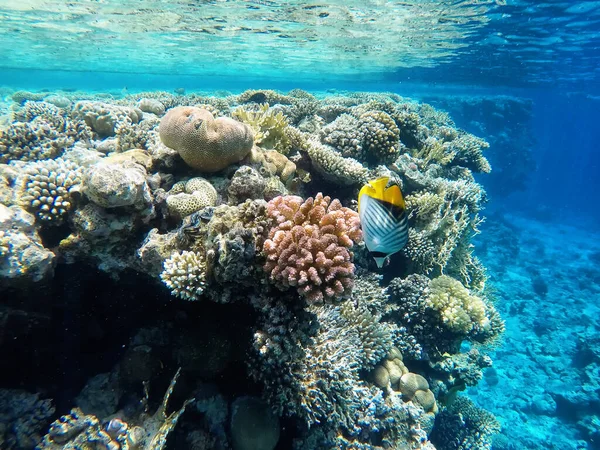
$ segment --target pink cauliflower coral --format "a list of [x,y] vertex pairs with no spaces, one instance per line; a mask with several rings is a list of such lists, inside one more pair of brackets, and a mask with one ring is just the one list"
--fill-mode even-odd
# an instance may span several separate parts
[[270,274],[271,280],[281,288],[295,286],[300,295],[305,297],[310,303],[319,303],[349,296],[353,285],[354,271],[353,256],[349,249],[354,243],[362,239],[359,216],[355,211],[342,206],[339,200],[320,194],[305,200],[297,196],[279,196],[268,202],[268,215],[276,223],[270,230],[268,239],[264,242],[263,249],[267,261],[263,269]]

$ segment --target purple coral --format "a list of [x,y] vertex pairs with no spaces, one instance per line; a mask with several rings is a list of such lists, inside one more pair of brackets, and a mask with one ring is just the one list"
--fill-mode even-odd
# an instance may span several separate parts
[[355,211],[342,206],[339,200],[331,198],[320,193],[305,200],[297,196],[279,196],[268,202],[268,215],[276,224],[270,229],[269,236],[262,247],[267,259],[264,269],[270,274],[270,278],[281,288],[296,287],[299,294],[304,297],[311,303],[321,304],[328,300],[348,297],[352,290],[355,266],[352,262],[353,256],[349,248],[362,239],[359,216]]

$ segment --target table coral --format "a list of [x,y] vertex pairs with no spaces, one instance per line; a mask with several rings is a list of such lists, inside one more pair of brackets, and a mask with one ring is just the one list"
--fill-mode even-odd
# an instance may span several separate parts
[[178,151],[183,160],[191,167],[206,172],[216,172],[244,158],[251,150],[253,143],[253,135],[251,129],[246,125],[227,117],[220,117],[215,120],[211,113],[205,109],[193,107],[177,107],[168,111],[161,120],[159,127],[160,138],[165,145]]
[[348,249],[362,238],[358,214],[350,209],[342,206],[339,200],[334,200],[319,193],[314,199],[310,197],[305,201],[296,196],[277,197],[268,203],[268,214],[275,221],[263,246],[263,252],[266,257],[265,271],[269,273],[271,280],[281,288],[296,287],[298,293],[312,303],[321,303],[349,296],[353,285],[354,265],[352,261],[352,254]]

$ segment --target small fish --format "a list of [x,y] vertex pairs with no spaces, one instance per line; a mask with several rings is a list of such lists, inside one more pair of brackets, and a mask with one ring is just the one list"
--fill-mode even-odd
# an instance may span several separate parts
[[399,251],[406,245],[408,238],[408,225],[404,199],[398,184],[393,184],[388,187],[389,177],[383,177],[368,182],[361,188],[358,198],[358,208],[364,240],[367,248],[375,259],[378,268],[382,267],[389,256]]

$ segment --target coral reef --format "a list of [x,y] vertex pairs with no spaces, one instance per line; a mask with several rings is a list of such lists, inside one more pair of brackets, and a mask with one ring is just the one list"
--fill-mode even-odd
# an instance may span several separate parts
[[112,208],[130,206],[138,210],[152,209],[152,198],[149,187],[146,181],[146,169],[138,163],[126,161],[120,163],[109,159],[98,162],[86,170],[83,180],[83,192],[94,203],[105,208]]
[[51,103],[27,101],[15,114],[16,121],[10,124],[7,130],[0,130],[0,163],[18,160],[27,161],[34,161],[53,158],[61,155],[63,151],[73,146],[76,141],[88,142],[91,138],[91,131],[82,120],[70,118],[67,111],[57,107]]
[[54,407],[50,400],[43,400],[39,398],[39,394],[34,394],[19,390],[0,389],[0,447],[7,449],[31,449],[40,441],[44,430],[47,426],[51,417],[54,413]]
[[[428,435],[442,443],[439,432],[466,445],[488,445],[488,436],[474,442],[478,427],[473,409],[454,400],[459,390],[474,390],[491,379],[489,350],[505,327],[486,287],[487,272],[474,253],[473,239],[480,229],[486,194],[472,174],[489,172],[487,142],[458,128],[446,113],[391,93],[310,94],[297,89],[285,94],[268,90],[250,90],[241,94],[177,92],[87,94],[78,92],[16,93],[0,138],[0,202],[0,289],[8,301],[0,310],[0,322],[11,320],[10,332],[0,344],[39,342],[42,363],[32,358],[29,377],[24,383],[56,401],[63,418],[56,420],[40,444],[40,430],[52,419],[49,404],[36,397],[24,402],[23,418],[9,417],[8,422],[31,429],[30,442],[17,430],[0,427],[0,434],[11,448],[162,448],[184,408],[167,416],[166,403],[174,388],[173,380],[157,413],[148,413],[149,382],[166,388],[170,371],[180,367],[184,378],[174,398],[196,398],[172,435],[174,448],[233,449],[289,447],[299,449],[434,449]],[[409,244],[376,273],[363,243],[355,196],[366,181],[383,176],[395,180],[405,195],[409,232]],[[554,408],[594,402],[594,397],[553,392]],[[462,413],[470,435],[448,434]],[[551,410],[547,395],[537,394],[535,411]],[[594,421],[588,414],[578,427],[591,437]],[[552,286],[540,271],[530,277],[547,285],[546,296],[552,296]],[[31,286],[42,281],[47,288],[30,295]],[[2,375],[19,384],[15,369]],[[142,382],[146,398],[138,402]],[[586,365],[591,378],[596,363]]]
[[304,201],[298,196],[277,197],[268,203],[268,213],[275,223],[269,232],[269,237],[263,245],[263,251],[266,257],[265,271],[269,273],[270,279],[283,289],[295,286],[299,294],[312,303],[319,303],[349,296],[353,285],[354,266],[349,248],[361,239],[360,223],[357,213],[342,206],[339,201],[318,193],[313,200],[312,196]]
[[440,412],[436,419],[436,424],[431,439],[438,450],[466,450],[473,449],[490,450],[492,446],[492,437],[500,431],[500,426],[496,418],[490,413],[476,406],[467,397],[459,396],[454,400],[452,404]]
[[8,207],[0,203],[0,286],[20,284],[35,283],[51,278],[54,272],[55,258],[54,253],[45,248],[35,226],[35,217],[17,206]]
[[165,394],[163,401],[153,415],[149,413],[147,407],[147,391],[144,401],[146,408],[139,416],[131,421],[136,425],[129,425],[127,421],[120,418],[116,415],[106,422],[93,415],[86,415],[78,408],[72,409],[70,414],[63,416],[54,422],[38,447],[41,450],[54,450],[74,448],[102,448],[120,450],[136,449],[151,450],[160,450],[165,447],[167,436],[175,426],[188,405],[193,400],[187,400],[180,409],[167,416],[166,411],[169,400],[179,375],[179,370],[172,380]]
[[253,144],[253,136],[249,127],[230,118],[221,117],[215,120],[212,114],[206,109],[187,107],[177,107],[170,110],[161,120],[159,128],[160,137],[164,144],[178,151],[183,160],[191,167],[206,172],[215,172],[223,169],[231,164],[239,161],[249,153]]
[[287,119],[281,111],[276,112],[269,108],[269,104],[262,104],[257,111],[251,111],[244,107],[237,108],[232,114],[234,118],[248,125],[252,128],[254,135],[254,143],[264,149],[272,149],[284,155],[290,152],[291,143],[286,133],[288,125]]

